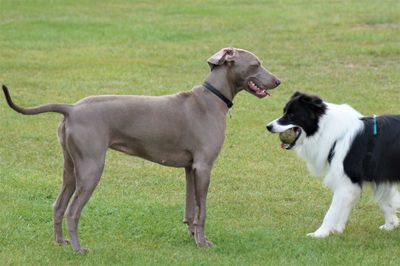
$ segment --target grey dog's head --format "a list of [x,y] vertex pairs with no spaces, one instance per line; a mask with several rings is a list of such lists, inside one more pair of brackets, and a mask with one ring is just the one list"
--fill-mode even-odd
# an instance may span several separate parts
[[270,95],[269,90],[273,89],[280,85],[280,80],[266,69],[263,66],[260,60],[252,53],[243,49],[233,48],[223,48],[207,60],[212,72],[218,70],[218,68],[225,67],[230,78],[235,84],[233,84],[237,90],[236,93],[243,89],[260,98]]

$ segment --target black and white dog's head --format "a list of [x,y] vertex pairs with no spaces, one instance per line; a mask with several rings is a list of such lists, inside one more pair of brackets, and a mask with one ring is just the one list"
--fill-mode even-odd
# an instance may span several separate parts
[[319,120],[326,113],[327,106],[319,97],[299,92],[295,92],[285,106],[283,112],[283,116],[271,122],[267,126],[268,130],[273,133],[280,133],[292,128],[296,134],[295,140],[290,144],[282,143],[282,148],[286,149],[290,149],[302,143],[306,137],[312,136],[319,130]]

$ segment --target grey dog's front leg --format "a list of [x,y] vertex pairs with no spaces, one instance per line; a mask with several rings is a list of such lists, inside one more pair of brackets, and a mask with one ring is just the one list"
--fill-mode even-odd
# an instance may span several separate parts
[[194,167],[194,178],[196,201],[196,207],[197,205],[196,212],[194,222],[195,233],[194,233],[196,244],[200,247],[206,246],[210,247],[214,245],[212,242],[207,240],[204,233],[205,229],[206,209],[206,202],[208,190],[210,179],[211,167],[213,166],[206,164],[199,164]]
[[185,211],[183,223],[187,224],[188,228],[188,232],[191,237],[193,237],[195,232],[194,225],[193,225],[195,213],[196,206],[195,203],[195,192],[194,177],[194,173],[192,167],[186,167],[185,169],[186,181],[186,194]]

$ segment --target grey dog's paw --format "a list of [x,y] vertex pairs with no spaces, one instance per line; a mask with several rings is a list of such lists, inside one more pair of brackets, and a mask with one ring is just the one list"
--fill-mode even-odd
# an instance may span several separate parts
[[214,245],[213,243],[205,238],[200,238],[200,241],[199,239],[195,237],[195,240],[198,247],[213,247]]
[[58,242],[56,243],[62,246],[69,245],[70,245],[70,241],[66,239],[63,239],[55,241]]
[[205,241],[201,243],[197,243],[197,246],[200,247],[213,247],[214,245],[212,242],[206,239],[205,240]]
[[87,248],[81,248],[75,251],[81,254],[85,254],[89,253],[89,249]]

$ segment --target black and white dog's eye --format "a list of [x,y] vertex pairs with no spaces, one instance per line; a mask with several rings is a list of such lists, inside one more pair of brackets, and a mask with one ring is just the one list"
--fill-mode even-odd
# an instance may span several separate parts
[[289,118],[294,118],[294,114],[292,113],[288,113],[287,116]]

